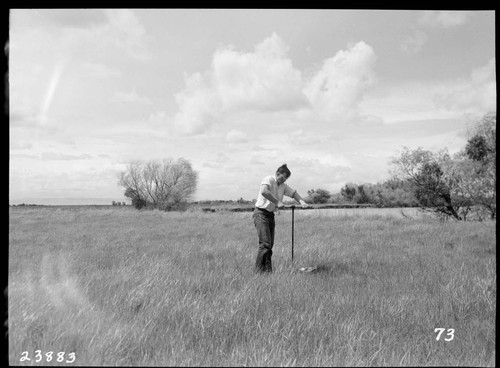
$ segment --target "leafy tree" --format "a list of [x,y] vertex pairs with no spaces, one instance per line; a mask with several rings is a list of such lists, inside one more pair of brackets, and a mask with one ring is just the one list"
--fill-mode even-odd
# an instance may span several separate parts
[[449,183],[446,182],[443,171],[438,163],[434,161],[424,163],[420,171],[415,178],[415,196],[422,206],[435,208],[437,212],[454,217],[456,219],[461,220],[462,218],[458,212],[460,207],[454,200],[453,202]]
[[466,153],[469,158],[475,161],[483,162],[483,161],[487,160],[488,154],[490,153],[490,149],[487,144],[485,137],[479,135],[475,135],[468,140],[466,148]]
[[491,164],[492,168],[496,169],[496,112],[492,112],[487,114],[473,127],[472,131],[468,132],[468,141],[465,150],[468,157],[473,160],[485,164]]
[[187,206],[187,201],[196,190],[198,175],[193,169],[189,161],[183,158],[175,159],[165,159],[161,162],[152,160],[147,162],[139,161],[133,161],[128,164],[126,171],[120,173],[119,184],[124,187],[125,191],[124,195],[132,200],[132,204],[136,209],[147,208],[156,208],[167,211],[174,210],[184,210]]
[[411,183],[407,181],[403,180],[394,180],[392,178],[381,184],[381,189],[378,195],[379,200],[382,206],[395,207],[414,207],[418,206],[418,200],[416,199],[412,189]]
[[404,147],[399,157],[393,157],[392,164],[396,167],[391,173],[394,179],[401,180],[406,180],[411,184],[413,192],[421,207],[446,216],[450,216],[458,220],[464,219],[460,212],[465,203],[459,198],[452,196],[454,181],[450,180],[451,176],[445,174],[442,168],[443,164],[449,163],[451,159],[446,149],[435,154],[429,151],[424,150],[420,147],[414,150]]
[[353,201],[356,194],[356,187],[354,184],[350,183],[346,183],[341,189],[340,193],[346,200],[350,202]]
[[309,200],[313,203],[327,203],[330,199],[331,195],[329,191],[324,189],[312,189],[307,192],[309,197]]
[[369,195],[365,189],[365,185],[369,187],[369,185],[366,185],[367,184],[363,185],[358,185],[357,189],[357,193],[354,199],[356,203],[361,204],[367,204],[371,203],[371,199]]
[[473,128],[468,134],[468,140],[464,149],[451,157],[445,149],[436,154],[422,149],[411,150],[405,147],[399,157],[394,158],[392,162],[396,169],[391,173],[396,180],[408,181],[411,185],[420,205],[424,207],[429,207],[438,213],[458,219],[465,220],[471,212],[482,218],[481,212],[486,211],[492,219],[496,219],[496,112],[485,115]]
[[474,203],[478,204],[487,211],[492,219],[496,219],[496,112],[486,114],[475,126],[472,131],[468,133],[469,138],[465,149],[457,155],[463,164],[459,169],[469,174],[464,177],[468,180],[462,180],[462,189],[471,199]]
[[476,164],[464,155],[464,152],[460,152],[452,157],[454,158],[447,161],[443,161],[441,165],[443,172],[443,179],[447,184],[449,188],[451,197],[454,198],[455,202],[460,202],[461,206],[460,213],[462,218],[465,220],[470,212],[478,213],[477,208],[479,203],[478,198],[481,194],[484,188],[482,183],[478,176],[474,174]]

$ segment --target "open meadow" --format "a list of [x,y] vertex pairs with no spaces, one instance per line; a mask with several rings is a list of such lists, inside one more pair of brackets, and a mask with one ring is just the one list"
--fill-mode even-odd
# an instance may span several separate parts
[[[87,208],[83,207],[10,207],[9,215],[8,321],[9,359],[10,365],[170,366],[495,366],[496,276],[496,222],[443,222],[416,213],[403,217],[400,211],[353,210],[295,211],[295,266],[291,266],[291,211],[281,211],[276,217],[276,238],[273,257],[274,274],[256,275],[253,270],[258,240],[250,213],[188,211],[183,213],[135,210],[130,207]],[[307,274],[297,272],[296,267],[319,266],[318,272]]]

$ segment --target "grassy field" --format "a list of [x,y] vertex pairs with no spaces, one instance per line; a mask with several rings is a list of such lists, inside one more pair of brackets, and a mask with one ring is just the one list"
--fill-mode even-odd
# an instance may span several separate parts
[[[284,211],[276,216],[276,239],[273,258],[275,272],[270,275],[255,275],[253,267],[257,246],[257,237],[250,213],[218,213],[139,211],[128,208],[13,208],[9,209],[9,263],[8,294],[9,360],[11,365],[230,366],[409,366],[441,365],[456,366],[495,366],[496,274],[496,251],[495,222],[441,222],[425,216],[411,218],[402,216],[397,212],[343,212],[334,216],[310,211],[295,211],[295,266],[291,267],[291,211]],[[313,274],[298,273],[295,269],[303,266],[320,266],[320,271]],[[445,329],[438,341],[436,328]]]

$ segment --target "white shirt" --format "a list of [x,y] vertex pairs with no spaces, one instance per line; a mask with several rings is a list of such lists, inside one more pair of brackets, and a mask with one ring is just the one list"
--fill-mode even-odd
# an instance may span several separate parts
[[262,209],[266,210],[270,212],[274,212],[277,210],[277,206],[262,195],[263,186],[268,186],[271,193],[278,201],[282,202],[284,195],[292,198],[296,192],[296,190],[292,188],[285,183],[278,185],[275,175],[265,177],[262,181],[259,192],[255,206]]

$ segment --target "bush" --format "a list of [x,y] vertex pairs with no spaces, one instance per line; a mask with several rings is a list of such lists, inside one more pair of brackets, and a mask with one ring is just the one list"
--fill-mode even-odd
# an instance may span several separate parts
[[181,158],[175,161],[171,159],[166,159],[160,162],[154,160],[145,162],[139,161],[135,161],[128,164],[125,172],[120,173],[119,184],[125,188],[125,196],[131,199],[133,205],[136,209],[149,208],[155,208],[166,211],[183,211],[188,207],[187,202],[191,195],[195,192],[197,184],[198,173],[194,171],[189,161],[185,159]]
[[309,201],[310,202],[317,204],[321,204],[328,203],[329,201],[331,196],[330,192],[324,189],[312,189],[307,192],[308,193]]

